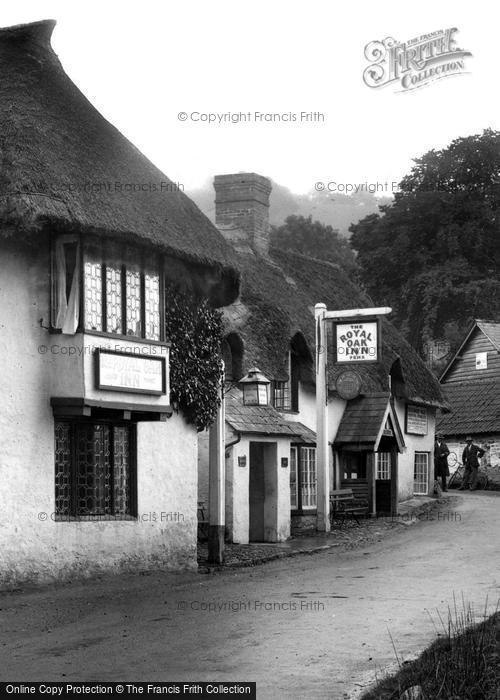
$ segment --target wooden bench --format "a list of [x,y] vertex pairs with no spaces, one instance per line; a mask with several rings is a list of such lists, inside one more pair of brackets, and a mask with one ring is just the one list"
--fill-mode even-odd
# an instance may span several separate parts
[[198,501],[197,515],[198,519],[198,541],[206,541],[208,538],[209,522],[204,501]]
[[330,492],[330,520],[332,524],[337,519],[341,519],[342,526],[349,516],[360,526],[359,517],[365,515],[368,511],[368,502],[356,499],[352,489],[340,489]]

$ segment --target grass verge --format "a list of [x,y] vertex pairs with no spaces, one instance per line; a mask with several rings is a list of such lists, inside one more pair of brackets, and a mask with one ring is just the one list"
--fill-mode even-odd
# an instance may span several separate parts
[[361,700],[398,700],[405,691],[419,685],[421,694],[413,696],[426,700],[498,700],[500,696],[500,613],[497,609],[493,615],[486,617],[487,602],[484,613],[484,621],[479,624],[475,624],[476,617],[472,606],[462,601],[460,608],[454,599],[454,607],[448,609],[447,621],[438,614],[439,623],[438,627],[432,620],[439,638],[415,660],[410,662],[402,662],[393,643],[395,654],[400,668],[395,675],[380,680],[376,686],[362,696]]

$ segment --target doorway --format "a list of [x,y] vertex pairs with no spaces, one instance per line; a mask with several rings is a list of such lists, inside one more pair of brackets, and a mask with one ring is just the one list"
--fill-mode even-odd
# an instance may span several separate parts
[[259,542],[266,541],[277,541],[277,504],[278,500],[277,487],[277,444],[266,442],[250,442],[249,467],[249,541]]
[[340,484],[335,488],[347,488],[352,490],[355,498],[369,503],[369,486],[367,478],[367,451],[357,451],[346,449],[339,452],[340,470]]
[[378,451],[375,454],[375,494],[376,512],[385,515],[393,515],[397,513],[398,493],[397,451],[393,440],[384,436],[380,442]]

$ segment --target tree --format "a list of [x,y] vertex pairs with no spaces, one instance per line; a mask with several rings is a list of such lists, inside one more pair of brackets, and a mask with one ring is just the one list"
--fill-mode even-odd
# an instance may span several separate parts
[[394,320],[412,344],[422,353],[427,340],[446,337],[451,327],[464,331],[474,317],[500,318],[500,132],[487,130],[480,135],[457,139],[441,151],[431,151],[415,161],[415,166],[403,180],[392,204],[380,207],[380,213],[368,216],[350,228],[352,233],[351,244],[358,253],[362,281],[376,303],[391,305],[395,312]]
[[340,236],[337,230],[318,221],[312,221],[312,216],[307,217],[292,215],[286,218],[285,223],[278,227],[271,227],[271,244],[284,250],[292,250],[316,258],[339,264],[349,273],[355,273],[357,269],[356,260],[348,241]]

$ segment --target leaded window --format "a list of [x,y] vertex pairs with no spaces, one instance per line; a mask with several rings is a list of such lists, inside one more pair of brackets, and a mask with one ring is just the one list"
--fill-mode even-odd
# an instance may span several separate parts
[[102,289],[102,263],[86,260],[84,267],[84,276],[85,326],[89,330],[103,331],[103,321],[102,308],[103,304]]
[[115,514],[125,515],[131,512],[131,486],[130,463],[130,429],[126,426],[115,426],[114,431],[113,453],[114,455],[114,491],[115,495],[114,506],[114,510]]
[[160,281],[158,275],[146,273],[144,277],[145,281],[145,327],[146,337],[155,340],[160,340]]
[[55,513],[69,514],[71,507],[71,459],[72,455],[71,448],[71,437],[70,424],[61,422],[56,424],[55,429],[55,461],[56,467],[55,484],[56,490]]
[[76,422],[61,420],[55,424],[55,511],[57,516],[120,516],[133,515],[133,491],[135,480],[132,455],[132,434],[133,426],[116,424],[102,421]]
[[85,243],[84,254],[84,283],[84,329],[157,341],[162,340],[162,287],[160,275],[160,260],[157,254],[147,254],[137,247],[121,245],[115,241],[102,241],[91,239]]
[[[163,284],[160,276],[161,260],[157,253],[148,254],[140,249],[113,241],[103,241],[94,237],[86,237],[82,245],[77,235],[61,235],[54,240],[52,249],[51,322],[53,328],[67,334],[74,334],[82,329],[118,335],[124,335],[156,341],[163,340]],[[83,320],[80,313],[83,309]]]
[[127,269],[126,274],[126,319],[127,335],[131,335],[140,337],[142,335],[141,320],[141,279],[140,272],[135,270]]
[[123,334],[122,315],[122,272],[121,267],[108,265],[106,268],[106,330],[110,333]]

